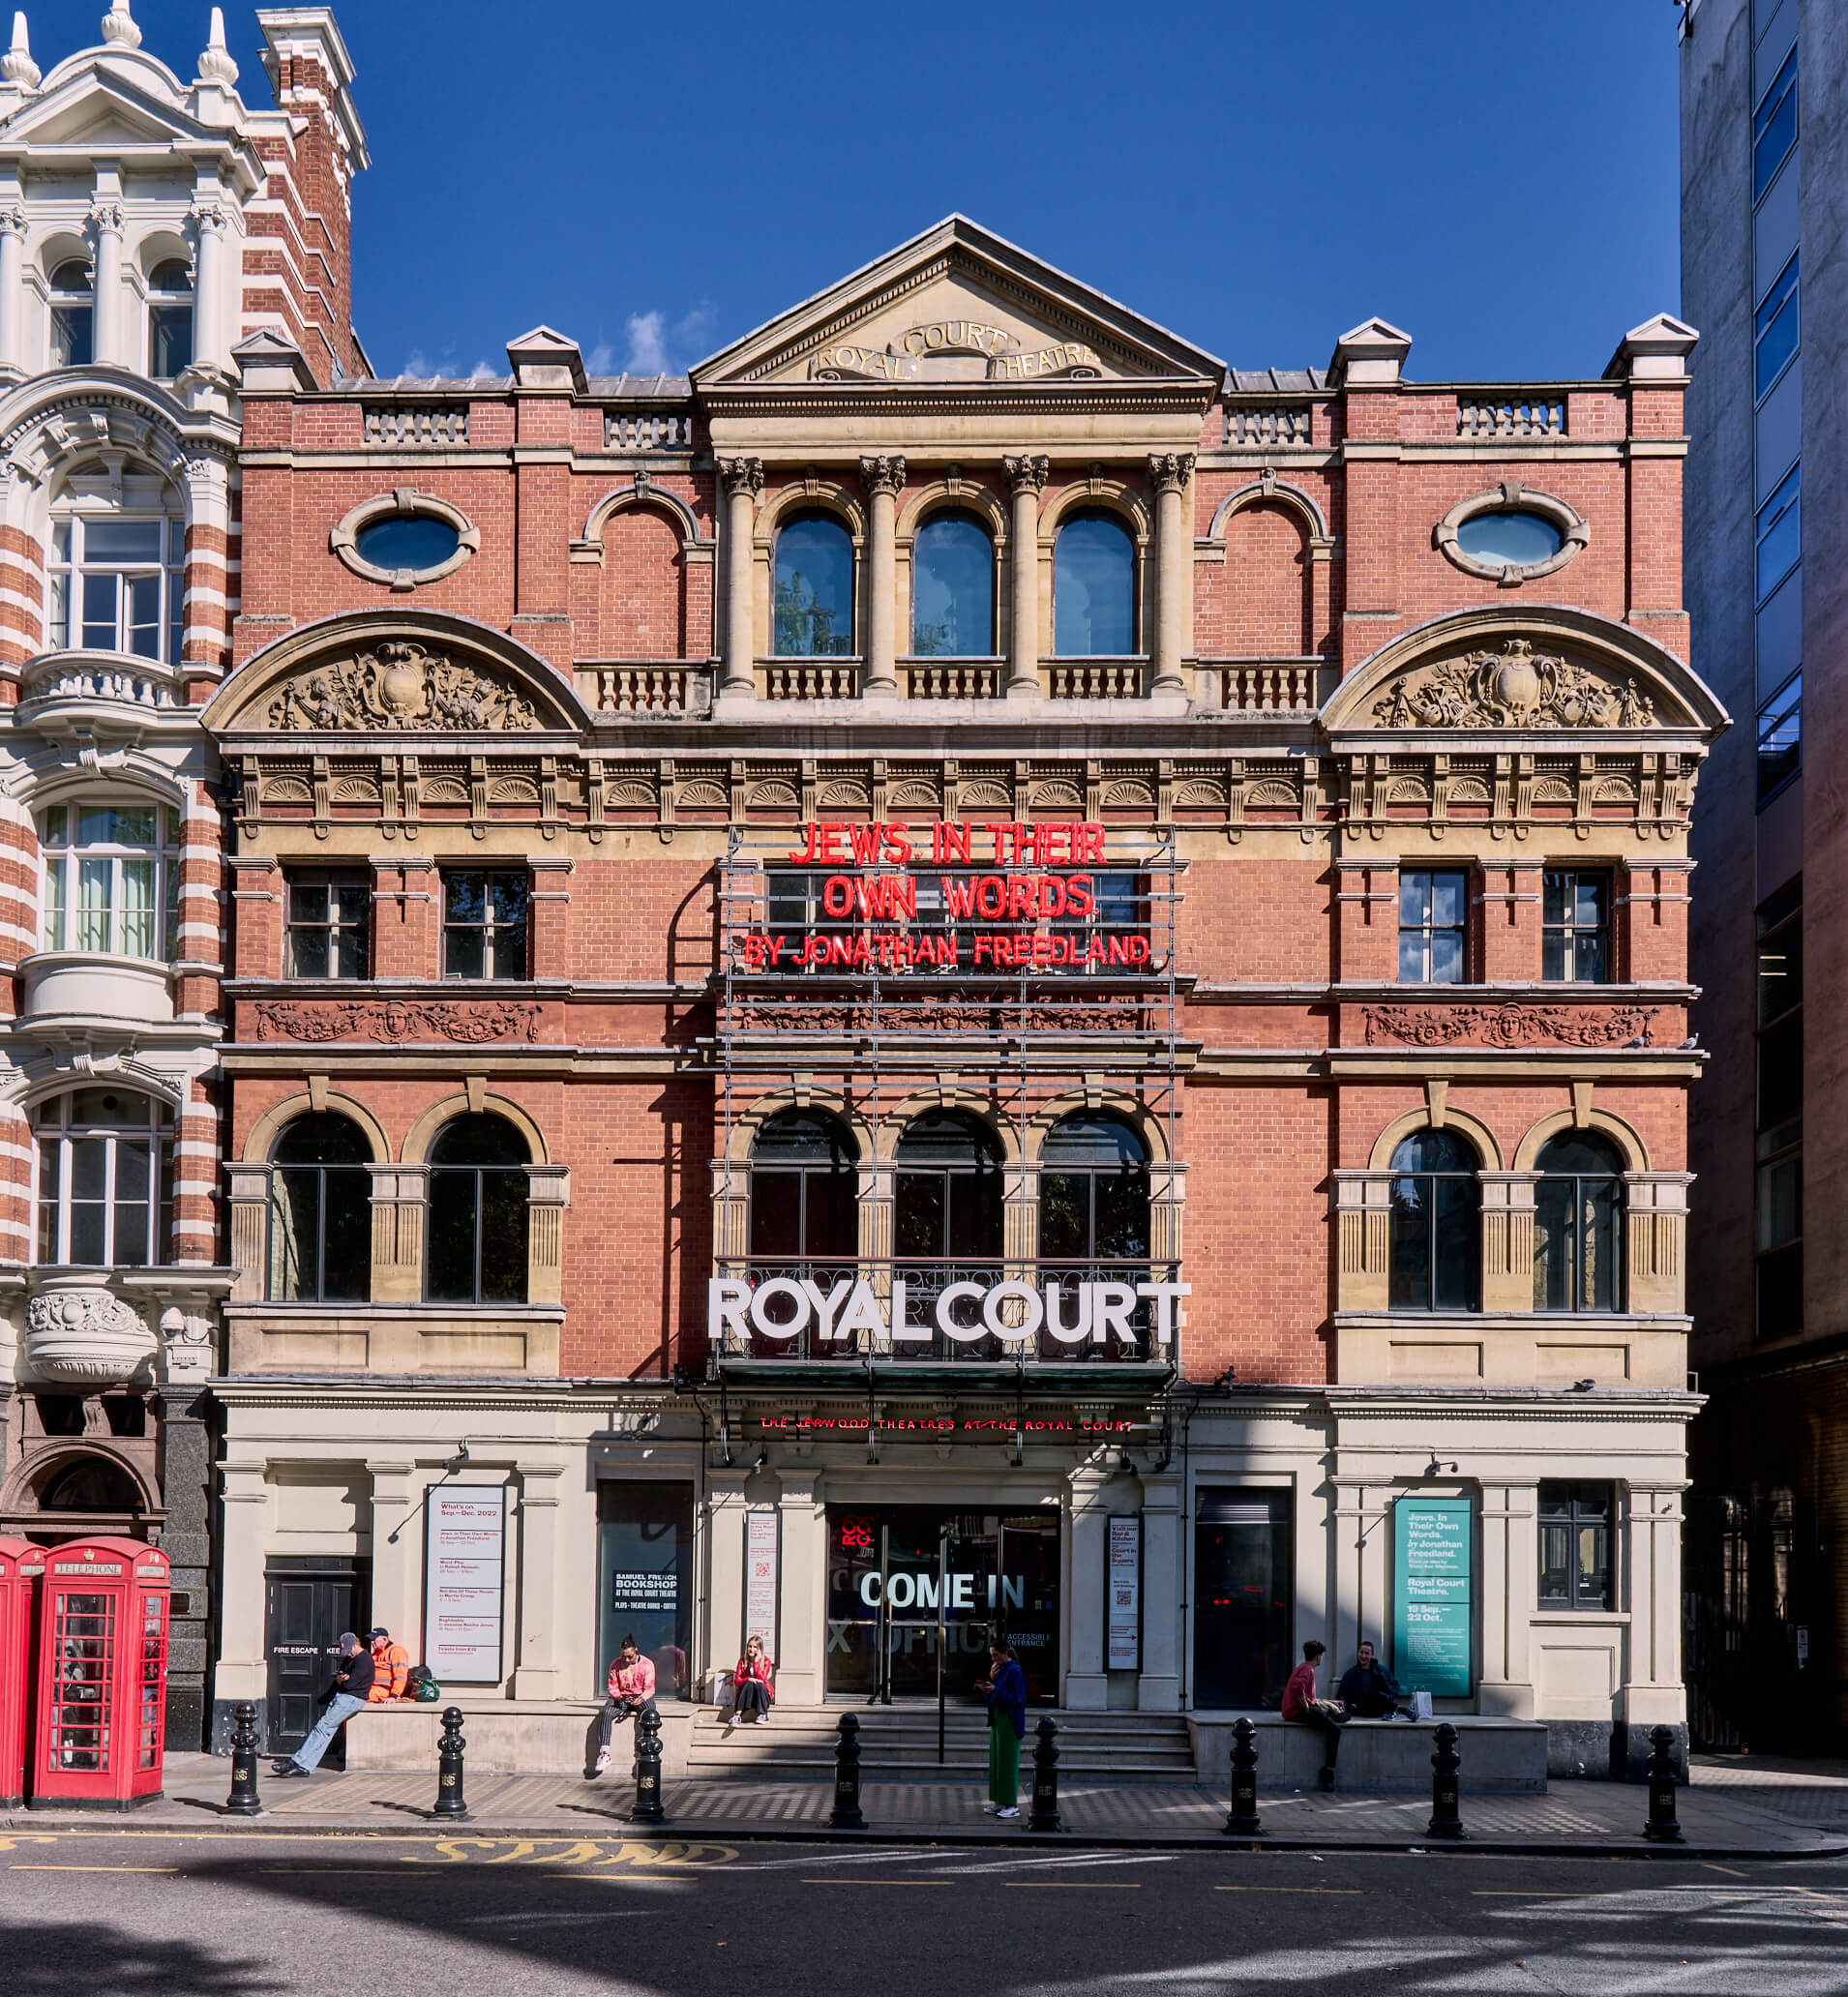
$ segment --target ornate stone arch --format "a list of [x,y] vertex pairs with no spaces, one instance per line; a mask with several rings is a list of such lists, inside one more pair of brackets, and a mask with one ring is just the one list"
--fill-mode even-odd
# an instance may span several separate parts
[[356,1124],[372,1148],[373,1164],[391,1163],[391,1148],[386,1133],[373,1112],[351,1095],[327,1091],[317,1099],[307,1089],[283,1099],[264,1112],[253,1124],[244,1145],[243,1162],[253,1164],[269,1164],[275,1144],[288,1124],[303,1115],[318,1112],[334,1113]]
[[1058,489],[1042,506],[1037,523],[1041,549],[1049,559],[1058,527],[1068,514],[1082,510],[1102,509],[1121,516],[1141,555],[1153,541],[1153,520],[1147,501],[1127,484],[1095,471],[1085,478],[1076,479]]
[[483,1090],[478,1094],[468,1091],[444,1097],[426,1109],[414,1122],[402,1143],[399,1162],[407,1166],[425,1163],[437,1132],[449,1121],[477,1110],[498,1116],[518,1129],[527,1145],[533,1166],[551,1163],[542,1129],[526,1111],[508,1098]]
[[857,557],[862,553],[866,529],[866,517],[860,502],[842,485],[812,473],[782,487],[767,496],[759,509],[754,525],[755,545],[766,553],[773,551],[776,534],[785,517],[790,513],[818,510],[836,514],[848,529]]
[[138,748],[127,747],[97,770],[66,761],[51,745],[41,745],[44,751],[20,760],[0,778],[0,789],[31,812],[78,792],[92,794],[100,790],[118,791],[173,808],[184,819],[194,805],[187,780]]
[[965,512],[981,520],[988,529],[999,553],[1006,545],[1008,522],[1005,501],[985,484],[953,473],[914,489],[908,497],[895,526],[900,551],[907,549],[929,519],[942,512]]
[[[66,1469],[86,1461],[101,1460],[124,1475],[140,1497],[139,1511],[163,1512],[161,1495],[131,1455],[104,1437],[86,1435],[39,1448],[19,1462],[0,1488],[0,1510],[15,1515],[39,1513],[38,1499],[46,1484]],[[56,1512],[43,1515],[54,1519]],[[29,1496],[30,1506],[22,1502]]]
[[1329,737],[1353,749],[1383,734],[1442,746],[1468,732],[1567,738],[1575,732],[1647,733],[1652,748],[1684,747],[1696,751],[1730,723],[1726,711],[1711,691],[1675,653],[1630,626],[1568,606],[1513,603],[1443,614],[1396,637],[1340,681],[1322,709],[1321,725]]
[[82,1054],[61,1057],[46,1053],[16,1067],[0,1087],[0,1100],[29,1120],[31,1113],[40,1103],[81,1088],[112,1085],[132,1092],[152,1096],[167,1104],[174,1114],[176,1125],[192,1103],[191,1078],[185,1071],[166,1071],[131,1056],[100,1061]]
[[1565,1109],[1536,1120],[1522,1136],[1515,1153],[1512,1169],[1519,1173],[1536,1173],[1538,1152],[1552,1138],[1574,1129],[1588,1129],[1607,1137],[1619,1150],[1625,1172],[1638,1173],[1651,1171],[1647,1149],[1639,1134],[1626,1121],[1596,1107],[1590,1107],[1582,1117],[1575,1109]]
[[1368,1170],[1383,1174],[1390,1171],[1393,1151],[1406,1137],[1425,1128],[1454,1129],[1473,1144],[1478,1154],[1480,1171],[1497,1172],[1504,1170],[1501,1148],[1489,1127],[1474,1116],[1446,1105],[1440,1118],[1427,1106],[1411,1111],[1388,1122],[1376,1138],[1370,1156]]
[[962,1085],[945,1082],[901,1099],[882,1115],[877,1127],[877,1164],[889,1168],[895,1160],[897,1143],[905,1128],[916,1116],[938,1109],[960,1110],[974,1116],[994,1133],[1002,1147],[1004,1169],[1013,1170],[1023,1162],[1019,1132],[1011,1119],[997,1115],[988,1096]]
[[863,1168],[871,1165],[875,1155],[875,1135],[872,1127],[845,1097],[835,1091],[793,1088],[771,1090],[756,1098],[731,1119],[726,1159],[732,1168],[748,1168],[757,1135],[769,1119],[789,1110],[812,1110],[834,1118],[850,1133],[859,1150],[858,1164]]
[[1333,538],[1320,504],[1304,489],[1267,473],[1227,494],[1217,507],[1205,540],[1225,549],[1227,524],[1233,515],[1254,505],[1272,503],[1297,516],[1302,523],[1309,548],[1332,549]]
[[1171,1161],[1164,1123],[1133,1096],[1118,1088],[1095,1091],[1081,1089],[1064,1092],[1046,1103],[1028,1121],[1025,1162],[1037,1162],[1044,1140],[1054,1126],[1068,1116],[1087,1111],[1110,1113],[1127,1124],[1145,1145],[1150,1169],[1166,1167]]
[[454,736],[503,735],[536,743],[548,734],[580,737],[591,719],[570,679],[506,634],[464,616],[405,607],[339,613],[289,632],[251,659],[219,688],[203,713],[206,730],[224,737],[432,733]]
[[681,495],[654,482],[646,471],[638,471],[631,484],[613,489],[595,503],[588,516],[582,537],[572,545],[573,555],[602,561],[607,524],[615,513],[629,507],[652,508],[666,514],[679,530],[684,553],[690,556],[697,551],[712,551],[713,537],[702,533],[693,509]]

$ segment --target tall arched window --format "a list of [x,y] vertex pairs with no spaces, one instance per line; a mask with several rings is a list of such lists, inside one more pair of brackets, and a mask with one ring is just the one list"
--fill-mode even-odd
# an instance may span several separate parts
[[1388,1303],[1392,1309],[1471,1311],[1478,1308],[1480,1250],[1479,1159],[1470,1144],[1451,1130],[1424,1129],[1408,1136],[1392,1153]]
[[1535,1218],[1534,1307],[1537,1311],[1571,1312],[1614,1311],[1623,1308],[1624,1163],[1614,1145],[1597,1133],[1574,1130],[1553,1138],[1537,1154]]
[[527,1300],[529,1150],[520,1133],[507,1120],[486,1112],[463,1114],[443,1126],[430,1150],[425,1294],[429,1301],[468,1304],[523,1303]]
[[800,513],[781,527],[776,537],[773,650],[777,656],[812,657],[851,655],[854,650],[854,585],[852,542],[844,524],[830,513]]
[[918,532],[913,547],[913,604],[912,653],[917,656],[990,657],[995,652],[995,555],[989,532],[979,521],[967,513],[946,513],[931,518]]
[[[1045,1261],[1092,1265],[1145,1263],[1150,1254],[1150,1185],[1146,1146],[1126,1121],[1109,1113],[1082,1112],[1064,1117],[1047,1135],[1041,1147],[1038,1183],[1039,1255]],[[1088,1278],[1089,1269],[1073,1271],[1073,1282]]]
[[38,1140],[38,1260],[42,1265],[133,1267],[165,1265],[170,1259],[173,1195],[173,1118],[170,1107],[157,1098],[127,1090],[92,1088],[45,1100],[33,1117]]
[[187,263],[181,258],[167,258],[157,265],[149,277],[149,373],[159,379],[172,379],[192,365],[194,344],[193,276]]
[[94,356],[93,331],[94,294],[90,266],[79,257],[61,261],[49,275],[49,355],[52,368],[91,366]]
[[84,798],[45,807],[36,818],[44,864],[42,947],[47,951],[80,951],[170,962],[177,956],[178,890],[178,821],[170,806]]
[[1060,656],[1125,657],[1135,653],[1135,551],[1130,536],[1117,516],[1101,511],[1083,511],[1068,517],[1058,529],[1055,547],[1054,581],[1055,653]]
[[371,1238],[371,1151],[361,1132],[349,1118],[331,1113],[312,1113],[296,1118],[283,1131],[272,1153],[269,1297],[281,1301],[361,1301],[370,1297]]
[[[914,1297],[932,1299],[947,1282],[958,1280],[994,1281],[1003,1251],[1003,1151],[993,1130],[966,1111],[935,1110],[919,1115],[906,1128],[896,1145],[894,1193],[894,1254]],[[919,1322],[929,1321],[922,1305],[912,1313]]]
[[838,1265],[853,1265],[857,1256],[857,1149],[848,1130],[835,1117],[791,1109],[768,1118],[758,1133],[751,1151],[750,1253],[754,1270],[763,1278],[814,1276],[826,1282]]

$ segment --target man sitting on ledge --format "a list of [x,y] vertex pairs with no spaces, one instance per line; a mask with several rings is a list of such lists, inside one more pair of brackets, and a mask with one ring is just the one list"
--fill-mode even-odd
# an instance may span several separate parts
[[1410,1708],[1399,1703],[1403,1695],[1393,1677],[1376,1658],[1373,1644],[1363,1640],[1357,1647],[1356,1661],[1340,1679],[1337,1695],[1350,1717],[1368,1718],[1388,1718],[1397,1714],[1413,1719]]

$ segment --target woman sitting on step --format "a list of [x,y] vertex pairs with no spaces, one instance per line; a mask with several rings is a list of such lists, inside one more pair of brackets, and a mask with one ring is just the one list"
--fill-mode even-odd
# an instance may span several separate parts
[[728,1728],[740,1722],[757,1723],[767,1721],[770,1705],[774,1698],[774,1664],[767,1656],[761,1636],[753,1633],[748,1638],[744,1654],[740,1657],[734,1670],[732,1709],[727,1719]]

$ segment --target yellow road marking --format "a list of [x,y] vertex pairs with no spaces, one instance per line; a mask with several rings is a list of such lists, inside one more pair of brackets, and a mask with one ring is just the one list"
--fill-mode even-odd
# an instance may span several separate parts
[[1751,1876],[1744,1872],[1710,1862],[1702,1862],[1706,1868],[1736,1877],[1744,1878]]

